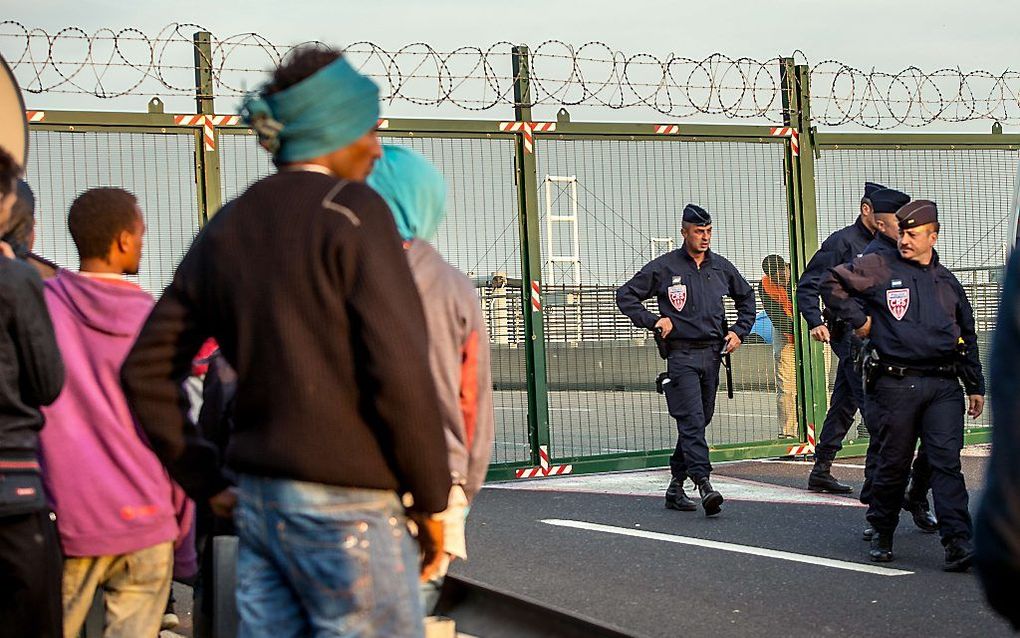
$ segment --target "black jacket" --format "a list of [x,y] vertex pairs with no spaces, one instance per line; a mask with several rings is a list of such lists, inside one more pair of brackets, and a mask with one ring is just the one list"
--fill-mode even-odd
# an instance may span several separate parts
[[667,338],[670,341],[695,340],[722,340],[725,317],[722,296],[730,296],[734,301],[738,315],[737,323],[727,327],[742,339],[748,334],[755,318],[755,301],[754,290],[732,263],[720,255],[708,251],[699,269],[683,246],[647,264],[630,280],[618,289],[616,297],[618,308],[638,327],[651,330],[660,317],[645,309],[642,301],[656,297],[660,316],[670,318],[674,328]]
[[370,187],[311,172],[282,172],[254,183],[244,194],[227,204],[201,231],[148,320],[122,369],[126,394],[154,448],[179,484],[195,498],[208,497],[227,486],[214,444],[205,440],[188,420],[180,388],[196,353],[206,339],[213,336],[238,377],[226,463],[240,473],[350,487],[407,491],[413,495],[416,509],[432,513],[445,510],[450,484],[446,445],[434,383],[430,374],[424,313],[391,212]]
[[[985,385],[979,358],[973,311],[965,292],[956,277],[939,262],[937,251],[928,267],[906,259],[897,252],[883,251],[862,256],[850,263],[832,268],[822,286],[823,301],[834,314],[855,329],[861,327],[870,315],[872,322],[870,340],[882,359],[897,365],[920,366],[959,361],[962,380],[968,394],[985,394]],[[960,359],[961,341],[964,355]]]
[[823,319],[818,300],[821,293],[820,287],[830,268],[847,263],[862,255],[865,249],[874,237],[858,216],[855,223],[831,234],[823,243],[809,261],[797,285],[796,297],[798,310],[808,324],[809,328],[813,329],[823,324]]
[[38,434],[45,423],[39,407],[51,404],[58,397],[64,381],[64,370],[49,314],[45,304],[41,280],[35,270],[27,264],[0,256],[0,379],[0,459],[35,459],[38,446]]

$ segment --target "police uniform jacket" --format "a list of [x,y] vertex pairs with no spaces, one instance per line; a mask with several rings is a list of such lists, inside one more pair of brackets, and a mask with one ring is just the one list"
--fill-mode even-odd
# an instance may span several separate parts
[[896,365],[921,367],[957,363],[968,394],[984,394],[985,390],[980,362],[972,308],[964,290],[955,276],[939,262],[937,253],[933,252],[932,262],[926,266],[902,258],[898,252],[883,251],[859,257],[851,263],[832,268],[822,286],[823,300],[836,316],[845,320],[855,329],[864,325],[868,316],[872,319],[870,338],[881,359]]
[[863,254],[866,255],[878,252],[889,251],[898,252],[898,245],[896,241],[885,234],[881,232],[877,232],[871,242],[864,249]]
[[817,301],[820,295],[820,286],[829,269],[835,266],[847,263],[862,255],[865,249],[874,237],[864,224],[859,216],[855,223],[831,234],[822,244],[808,263],[798,283],[796,294],[798,309],[808,324],[809,328],[813,329],[823,324],[823,318]]
[[671,320],[674,329],[667,337],[668,341],[696,341],[723,340],[725,319],[722,296],[729,296],[734,300],[738,315],[737,321],[727,328],[743,340],[749,332],[755,317],[755,301],[753,289],[732,263],[725,258],[711,251],[706,252],[700,268],[682,246],[646,264],[631,280],[617,290],[617,304],[620,310],[631,319],[636,326],[651,330],[660,318],[645,308],[641,302],[655,296],[660,316]]

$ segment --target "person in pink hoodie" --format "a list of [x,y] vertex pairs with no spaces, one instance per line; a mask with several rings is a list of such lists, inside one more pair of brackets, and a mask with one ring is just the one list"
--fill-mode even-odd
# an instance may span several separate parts
[[122,276],[138,274],[145,226],[136,197],[120,188],[95,188],[81,194],[71,205],[67,224],[80,256],[80,273],[63,270],[45,284],[45,298],[67,370],[67,380],[60,397],[44,412],[48,423],[41,436],[41,458],[47,491],[52,501],[65,558],[63,581],[64,635],[71,638],[80,632],[98,586],[104,590],[106,609],[105,638],[157,636],[167,601],[173,572],[174,542],[179,536],[172,482],[136,425],[120,385],[120,369],[154,303],[152,296]]

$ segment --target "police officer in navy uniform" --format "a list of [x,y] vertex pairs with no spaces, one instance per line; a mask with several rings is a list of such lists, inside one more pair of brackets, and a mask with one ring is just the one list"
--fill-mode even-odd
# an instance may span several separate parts
[[863,393],[860,377],[852,361],[853,336],[843,323],[830,315],[824,317],[819,307],[820,285],[829,268],[846,263],[861,255],[872,240],[877,229],[871,197],[875,192],[887,190],[883,185],[866,181],[858,218],[853,224],[833,233],[824,241],[808,263],[797,285],[796,296],[799,311],[807,323],[813,340],[829,343],[838,360],[835,383],[815,450],[815,463],[808,480],[809,490],[845,494],[852,493],[852,488],[837,481],[831,474],[831,466],[853,421],[854,415],[863,403]]
[[[886,189],[873,194],[874,214],[877,229],[874,240],[863,250],[865,255],[877,252],[898,253],[899,221],[896,211],[910,201],[907,195],[891,189]],[[930,488],[931,468],[928,462],[926,450],[922,441],[911,472],[911,478],[904,500],[903,509],[911,513],[915,525],[924,533],[935,533],[938,529],[938,522],[931,510],[927,495]],[[873,431],[869,441],[866,460],[865,483],[861,493],[861,501],[868,504],[871,488],[871,480],[877,463],[879,437]],[[874,531],[870,526],[863,533],[864,539],[870,541]],[[870,433],[873,426],[868,425]]]
[[[973,560],[972,524],[968,509],[968,496],[961,468],[964,411],[976,419],[983,410],[985,389],[979,356],[972,308],[960,283],[940,262],[935,247],[939,230],[936,204],[926,200],[915,200],[898,211],[900,234],[898,253],[876,252],[831,269],[821,288],[826,306],[851,326],[859,337],[869,337],[873,350],[864,373],[870,377],[865,410],[878,429],[880,444],[867,518],[875,531],[869,554],[873,561],[885,562],[893,559],[893,538],[918,439],[923,440],[933,472],[931,482],[945,556],[945,571],[965,571]],[[968,395],[967,406],[960,385],[961,379]]]
[[[697,504],[683,490],[684,480],[689,476],[698,488],[704,513],[709,516],[719,513],[724,498],[710,484],[711,465],[705,431],[714,414],[722,353],[735,351],[749,332],[755,318],[754,290],[730,261],[711,251],[712,222],[709,212],[690,203],[684,208],[682,229],[683,245],[649,263],[617,291],[617,306],[640,328],[659,331],[669,349],[667,373],[670,380],[664,388],[669,414],[677,421],[678,440],[670,461],[672,479],[666,493],[666,508],[694,512]],[[727,328],[722,296],[730,296],[734,301],[738,316],[736,323]],[[641,302],[656,297],[659,317],[647,310]]]

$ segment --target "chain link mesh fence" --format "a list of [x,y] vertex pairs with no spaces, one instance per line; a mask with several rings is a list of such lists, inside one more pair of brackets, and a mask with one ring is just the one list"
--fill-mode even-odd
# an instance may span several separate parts
[[78,255],[67,227],[67,214],[73,200],[86,189],[103,186],[114,186],[127,189],[137,197],[147,226],[140,274],[134,280],[149,292],[158,296],[171,280],[176,267],[198,232],[200,220],[197,201],[195,167],[195,134],[190,132],[178,134],[101,132],[63,132],[31,130],[31,151],[26,169],[26,179],[33,189],[37,199],[37,220],[35,252],[66,268],[78,269]]
[[[758,292],[763,257],[776,253],[789,262],[790,247],[783,145],[766,143],[604,139],[542,139],[536,146],[542,235],[545,326],[552,449],[557,457],[589,456],[673,449],[677,427],[666,411],[665,400],[654,392],[654,378],[666,365],[659,359],[651,334],[635,328],[615,307],[615,290],[652,258],[681,247],[680,224],[684,203],[699,203],[713,214],[713,250],[731,260]],[[782,429],[777,417],[777,388],[771,330],[765,330],[760,301],[756,330],[734,356],[735,399],[728,400],[721,385],[715,417],[708,431],[709,444],[720,445],[776,440]],[[736,319],[731,300],[726,299],[730,321]]]

